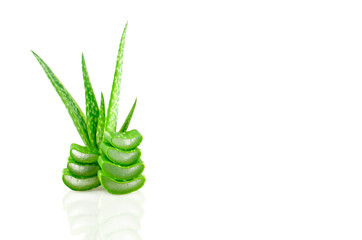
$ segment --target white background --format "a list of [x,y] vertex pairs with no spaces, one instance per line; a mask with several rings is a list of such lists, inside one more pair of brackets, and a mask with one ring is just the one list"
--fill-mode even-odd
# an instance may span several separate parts
[[[153,240],[158,239],[361,239],[362,235],[362,152],[362,5],[361,1],[306,0],[302,1],[154,1],[0,1],[0,38],[1,170],[0,179],[2,188],[0,201],[1,239],[93,239],[113,239],[98,234],[112,225],[103,225],[101,217],[108,206],[128,206],[124,201],[130,201],[137,210],[129,239]],[[130,127],[138,129],[143,135],[142,151],[147,181],[141,192],[127,196],[112,196],[100,189],[86,193],[75,193],[63,186],[61,172],[66,165],[70,144],[82,142],[65,108],[30,50],[34,50],[46,61],[84,110],[85,103],[81,67],[81,53],[84,52],[91,80],[98,100],[102,90],[108,103],[113,77],[117,51],[124,24],[129,21],[125,50],[119,119],[120,124],[137,96],[138,104]],[[88,238],[71,230],[88,231]],[[110,218],[116,208],[107,210]],[[120,227],[129,223],[119,221]]]

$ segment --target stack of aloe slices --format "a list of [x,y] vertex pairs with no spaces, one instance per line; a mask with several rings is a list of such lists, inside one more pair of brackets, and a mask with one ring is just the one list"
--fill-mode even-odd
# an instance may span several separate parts
[[109,192],[113,194],[126,194],[140,189],[145,184],[145,179],[142,173],[144,169],[143,161],[140,159],[141,151],[137,148],[142,141],[143,137],[137,130],[127,131],[129,125],[136,105],[137,99],[135,101],[126,119],[119,132],[116,132],[118,115],[118,111],[124,47],[127,28],[127,23],[124,28],[117,56],[116,68],[108,107],[106,115],[103,93],[101,95],[101,101],[99,107],[89,78],[84,56],[82,53],[82,68],[85,92],[86,104],[86,116],[71,95],[48,66],[37,54],[33,52],[34,56],[38,61],[58,94],[63,102],[85,146],[75,144],[71,144],[68,160],[67,168],[63,170],[63,181],[65,185],[74,190],[83,191],[92,189],[101,185]]
[[116,133],[105,132],[104,141],[101,145],[101,149],[102,155],[99,157],[98,162],[101,168],[98,175],[102,185],[108,192],[115,194],[125,194],[136,190],[142,187],[145,182],[145,177],[141,175],[145,167],[143,162],[141,159],[141,151],[137,148],[142,140],[142,135],[136,130],[130,130],[132,131]]

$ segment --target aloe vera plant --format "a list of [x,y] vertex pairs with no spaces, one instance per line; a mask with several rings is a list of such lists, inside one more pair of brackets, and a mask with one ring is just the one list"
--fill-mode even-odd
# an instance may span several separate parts
[[103,92],[101,95],[100,105],[99,106],[91,84],[85,60],[84,54],[82,54],[82,69],[86,103],[86,113],[85,115],[75,100],[45,62],[34,52],[32,52],[39,63],[64,104],[85,146],[79,145],[75,143],[71,144],[67,167],[63,171],[62,179],[65,185],[74,190],[81,191],[89,190],[101,185],[109,192],[113,194],[126,194],[137,190],[143,186],[145,182],[145,178],[142,174],[144,167],[144,163],[140,158],[142,153],[138,147],[142,141],[142,135],[136,130],[127,131],[135,109],[137,98],[134,103],[120,130],[117,132],[117,126],[119,102],[120,90],[122,75],[123,56],[127,26],[126,22],[123,32],[120,43],[117,57],[116,66],[108,108],[106,113]]

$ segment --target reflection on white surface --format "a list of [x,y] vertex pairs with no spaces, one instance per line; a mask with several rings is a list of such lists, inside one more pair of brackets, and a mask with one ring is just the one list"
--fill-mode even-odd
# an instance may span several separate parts
[[144,202],[144,195],[139,191],[125,195],[111,195],[102,189],[98,188],[87,192],[81,192],[71,191],[66,194],[63,199],[63,206],[67,213],[70,226],[71,234],[74,235],[84,234],[83,240],[111,240],[115,239],[122,240],[141,240],[141,237],[138,232],[141,226],[140,222],[144,212],[142,206]]

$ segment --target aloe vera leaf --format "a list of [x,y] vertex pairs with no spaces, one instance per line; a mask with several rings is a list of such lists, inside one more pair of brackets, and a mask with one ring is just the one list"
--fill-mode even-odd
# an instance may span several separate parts
[[98,120],[99,110],[95,95],[91,84],[90,81],[84,56],[84,54],[82,54],[82,68],[84,84],[85,91],[86,105],[86,115],[88,134],[91,143],[93,147],[97,147],[96,139],[96,135]]
[[137,177],[138,176],[142,173],[145,167],[143,161],[140,159],[138,160],[133,164],[129,166],[122,166],[112,163],[105,155],[99,157],[98,162],[99,165],[104,173],[114,179],[117,180],[121,181],[130,180]]
[[127,27],[128,23],[127,22],[124,28],[119,47],[117,58],[116,66],[113,83],[107,113],[105,128],[108,131],[116,132],[114,131],[116,131],[118,115],[119,99],[120,91],[120,87],[122,76],[122,71],[123,57],[125,41]]
[[108,176],[101,171],[98,171],[98,177],[100,181],[102,186],[110,193],[113,194],[125,194],[136,191],[141,188],[144,184],[146,180],[144,176],[142,175],[139,176],[129,181],[118,181]]
[[100,168],[98,164],[98,163],[89,164],[85,164],[79,163],[73,160],[72,157],[69,157],[68,159],[67,168],[72,175],[78,177],[91,177],[97,175],[97,173]]
[[107,143],[103,142],[102,143],[100,147],[100,148],[103,154],[105,154],[109,160],[110,160],[114,163],[119,165],[126,166],[130,165],[134,163],[141,157],[141,153],[140,149],[137,148],[129,151],[124,151],[120,149],[112,147],[112,146]]
[[99,150],[96,148],[90,148],[78,145],[73,143],[70,148],[70,157],[75,161],[79,163],[96,163],[99,156]]
[[103,140],[104,131],[105,125],[105,107],[103,93],[101,93],[101,101],[99,114],[97,130],[96,135],[96,142],[98,147],[100,147],[100,145]]
[[32,51],[35,57],[40,64],[47,76],[53,86],[63,102],[70,116],[71,117],[76,128],[85,145],[90,146],[90,142],[87,130],[87,127],[84,114],[76,102],[71,95],[56,76],[49,67],[36,53]]
[[122,126],[119,132],[123,132],[127,131],[128,128],[134,112],[136,106],[137,100],[137,98],[136,98],[134,103],[129,113]]
[[77,191],[84,191],[92,189],[98,187],[100,184],[99,178],[97,176],[89,177],[77,177],[71,174],[68,169],[64,169],[62,178],[65,185],[69,187],[71,189]]
[[104,136],[104,140],[111,144],[114,147],[118,148],[122,150],[131,150],[137,148],[141,143],[143,139],[143,137],[136,129],[125,132],[119,133],[113,133],[105,131]]

